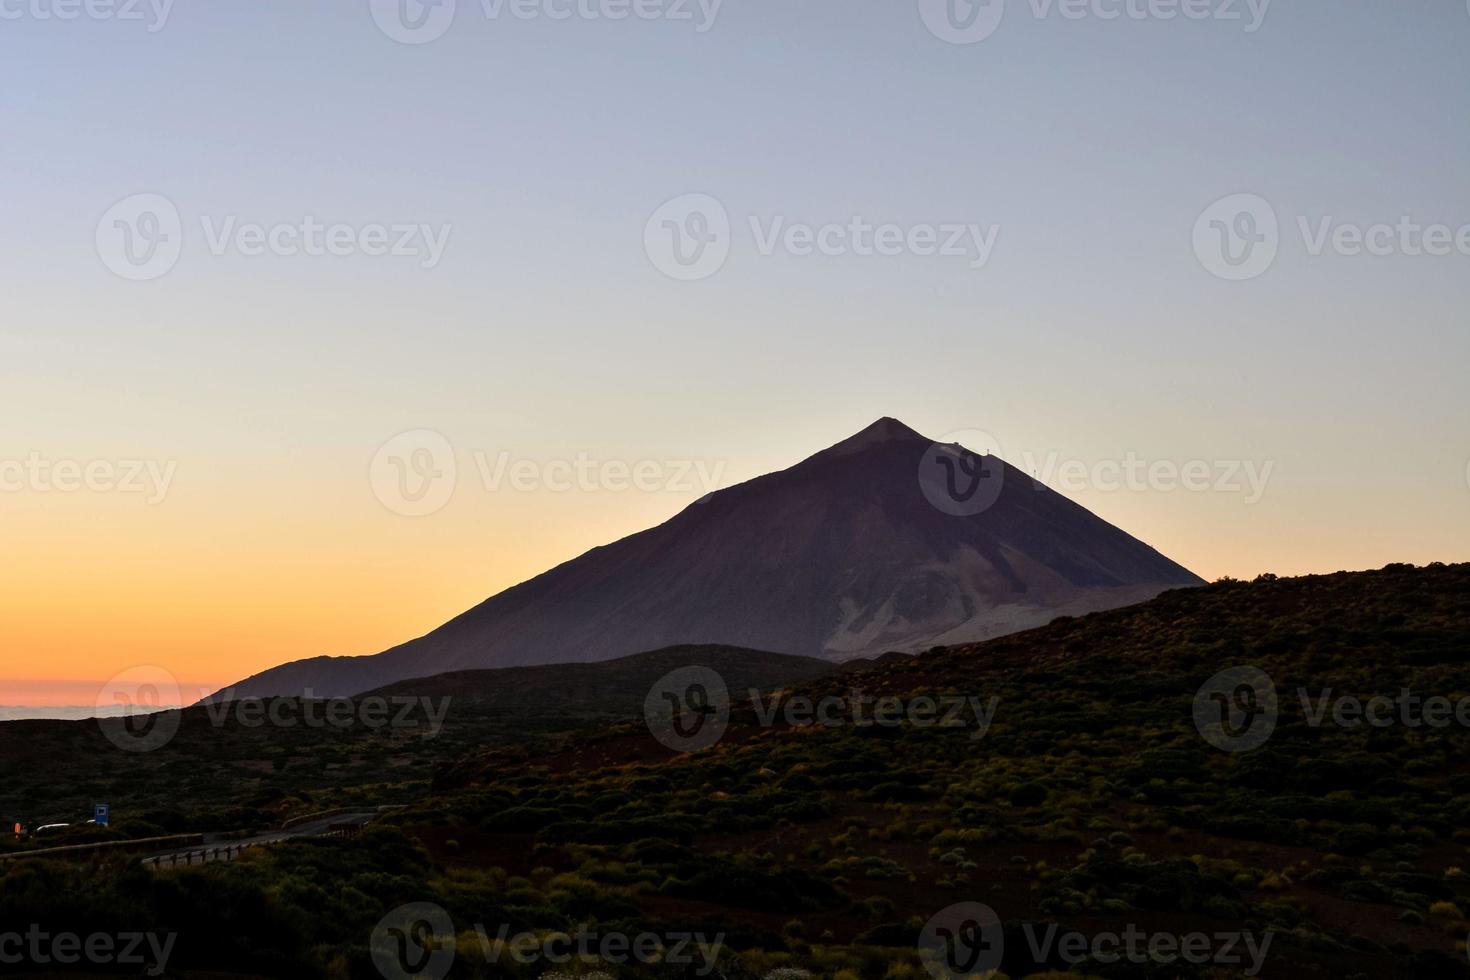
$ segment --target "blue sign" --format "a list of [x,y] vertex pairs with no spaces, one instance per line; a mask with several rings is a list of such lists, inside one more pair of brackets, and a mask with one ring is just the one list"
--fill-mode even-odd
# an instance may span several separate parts
[[105,826],[109,824],[110,816],[110,805],[105,803],[99,803],[94,806],[94,824],[101,826]]

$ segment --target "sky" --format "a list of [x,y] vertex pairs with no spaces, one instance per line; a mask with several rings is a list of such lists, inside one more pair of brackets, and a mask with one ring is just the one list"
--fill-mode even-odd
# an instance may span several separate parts
[[785,467],[887,415],[935,438],[991,449],[1208,579],[1470,559],[1470,9],[1459,0],[1249,3],[1244,0],[905,0],[860,5],[849,0],[508,0],[201,3],[0,1],[0,542],[0,705],[90,704],[116,674],[157,664],[192,694],[301,656],[379,652],[550,566],[671,516],[707,491]]

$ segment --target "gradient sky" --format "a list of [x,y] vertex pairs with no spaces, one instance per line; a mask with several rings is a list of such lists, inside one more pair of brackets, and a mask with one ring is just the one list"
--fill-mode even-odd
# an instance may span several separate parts
[[[1000,29],[981,44],[949,45],[926,30],[915,2],[729,0],[703,34],[688,22],[487,18],[468,0],[443,38],[412,47],[384,36],[365,2],[178,3],[160,31],[135,21],[38,19],[28,0],[0,22],[0,266],[0,460],[154,460],[178,465],[168,496],[34,488],[0,492],[0,704],[89,703],[101,682],[137,664],[160,664],[188,687],[216,686],[299,656],[378,652],[557,562],[671,516],[703,491],[485,491],[471,455],[718,462],[723,486],[790,464],[888,414],[934,437],[983,429],[1008,459],[1251,461],[1275,466],[1259,503],[1240,493],[1079,488],[1068,495],[1207,578],[1470,560],[1470,257],[1308,255],[1295,219],[1470,224],[1470,12],[1461,0],[1278,1],[1254,34],[1237,22],[1038,17],[1026,0],[1010,0]],[[404,258],[210,255],[200,220],[450,223],[452,239],[435,269]],[[977,271],[959,258],[759,255],[747,218],[809,222],[994,223],[1002,229],[991,262]],[[643,224],[663,202],[690,191],[718,198],[735,222],[732,256],[717,276],[685,284],[660,274],[643,250]],[[1269,199],[1282,219],[1281,255],[1269,273],[1246,283],[1213,278],[1190,245],[1196,218],[1215,200],[1241,191]],[[375,452],[397,432],[438,430],[458,451],[459,489],[437,514],[406,519],[381,504],[368,477]],[[113,203],[142,191],[167,196],[184,218],[179,264],[157,281],[124,282],[98,258],[96,226]]]

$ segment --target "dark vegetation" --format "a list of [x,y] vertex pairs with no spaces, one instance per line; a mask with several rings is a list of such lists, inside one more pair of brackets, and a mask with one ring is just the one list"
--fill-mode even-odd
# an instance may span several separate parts
[[[377,715],[348,712],[349,725],[328,724],[329,702],[315,703],[310,726],[300,699],[268,699],[255,715],[217,704],[175,712],[179,732],[161,749],[137,753],[119,751],[94,721],[31,721],[0,723],[0,759],[5,759],[0,788],[0,828],[66,823],[74,826],[30,841],[27,846],[54,846],[190,832],[275,829],[286,818],[337,808],[372,808],[419,798],[429,789],[434,771],[484,745],[555,739],[640,715],[649,686],[672,669],[694,665],[718,666],[734,689],[769,688],[831,672],[835,665],[807,658],[720,646],[683,646],[602,663],[460,672],[394,685],[358,699],[376,698],[385,708]],[[111,829],[85,826],[94,802],[110,802],[115,813]],[[427,697],[442,726],[420,705],[405,711],[405,702]],[[290,727],[270,725],[264,713],[274,710]]]
[[[556,967],[487,962],[473,927],[548,930],[591,924],[601,931],[726,933],[719,975],[734,980],[794,967],[842,980],[927,977],[913,949],[923,922],[948,904],[975,900],[994,907],[1013,936],[1023,923],[1058,923],[1077,930],[1273,933],[1265,978],[1465,978],[1470,877],[1470,730],[1452,722],[1445,728],[1311,726],[1296,693],[1470,697],[1470,566],[1390,567],[1376,572],[1221,583],[971,647],[945,649],[804,681],[793,693],[1000,698],[993,726],[978,740],[976,727],[760,726],[753,708],[738,706],[723,741],[707,752],[673,756],[632,721],[568,739],[453,744],[456,757],[414,786],[415,801],[353,840],[306,841],[255,851],[235,863],[153,874],[122,860],[79,866],[33,860],[0,864],[0,921],[41,921],[55,928],[166,929],[180,933],[175,964],[184,969],[230,968],[261,976],[376,977],[366,946],[374,923],[399,903],[429,901],[445,907],[461,931],[454,976],[542,977]],[[1223,668],[1246,663],[1267,671],[1280,694],[1280,721],[1265,746],[1233,755],[1210,746],[1195,728],[1191,705],[1201,685]],[[1235,977],[1239,968],[1123,964],[1078,966],[1078,972],[1101,977]],[[1019,978],[1062,967],[1035,961],[1020,939],[1007,943],[1006,975]],[[598,967],[610,975],[689,976],[668,964],[640,969]],[[166,769],[156,787],[161,800],[173,792]]]

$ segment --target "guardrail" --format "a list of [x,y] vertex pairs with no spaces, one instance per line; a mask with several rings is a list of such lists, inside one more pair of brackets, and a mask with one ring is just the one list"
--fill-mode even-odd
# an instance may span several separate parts
[[270,844],[277,841],[256,841],[245,843],[216,845],[199,849],[145,858],[140,864],[153,868],[173,868],[207,864],[222,861],[232,861],[240,856],[245,850]]
[[61,858],[82,857],[90,854],[123,853],[140,850],[154,850],[170,847],[185,847],[204,844],[204,834],[188,834],[119,841],[112,841],[30,850],[16,851],[0,854],[0,862],[36,858]]

